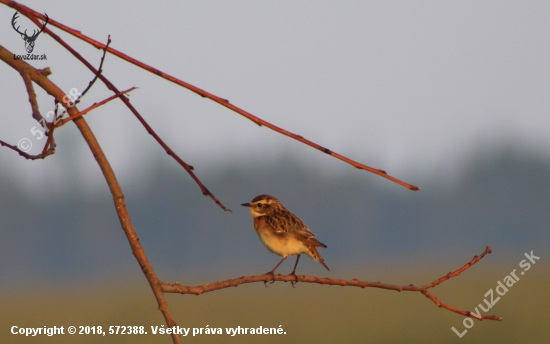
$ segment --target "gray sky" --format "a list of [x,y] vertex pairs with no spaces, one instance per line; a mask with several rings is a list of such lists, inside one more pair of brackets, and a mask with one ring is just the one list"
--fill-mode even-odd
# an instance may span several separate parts
[[[270,2],[242,1],[147,2],[133,1],[55,1],[22,1],[27,5],[101,42],[111,35],[112,47],[212,93],[264,119],[368,165],[384,169],[392,175],[413,183],[425,177],[452,178],[474,149],[493,149],[509,144],[549,159],[550,134],[550,2],[469,1],[371,2],[284,1]],[[306,163],[328,172],[349,168],[343,163],[249,121],[227,109],[108,55],[103,72],[121,89],[140,87],[130,95],[133,103],[150,124],[183,159],[196,167],[199,177],[209,175],[225,162],[263,164],[285,155],[299,156]],[[138,182],[148,175],[155,164],[174,165],[120,102],[113,102],[86,116],[120,178]],[[71,123],[57,132],[58,150],[55,156],[39,162],[28,162],[5,148],[0,149],[1,173],[10,176],[34,194],[37,190],[51,190],[71,177],[90,191],[103,182],[94,160]],[[20,76],[2,62],[0,66],[1,139],[16,144],[21,138],[31,138],[35,154],[44,142],[33,139],[30,130],[35,124],[30,115],[30,108]],[[34,53],[47,55],[49,60],[33,62],[36,67],[50,66],[54,74],[50,78],[68,92],[73,86],[82,91],[93,76],[49,36],[39,36]],[[14,10],[0,5],[1,44],[18,55],[24,52],[24,42],[10,26]],[[97,66],[101,52],[49,26]],[[99,81],[83,102],[82,108],[111,95]],[[43,114],[52,108],[53,102],[41,92],[40,105]],[[35,27],[23,16],[18,23],[32,31]]]

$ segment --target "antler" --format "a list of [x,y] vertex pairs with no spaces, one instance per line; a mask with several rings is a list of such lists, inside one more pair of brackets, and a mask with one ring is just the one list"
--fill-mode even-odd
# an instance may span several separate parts
[[23,33],[18,30],[20,26],[16,27],[18,28],[15,27],[16,21],[18,18],[18,14],[20,14],[16,11],[12,18],[12,26],[16,32],[17,32],[21,35],[23,35],[27,36],[25,30],[25,33]]
[[44,22],[42,27],[39,32],[35,34],[33,31],[33,35],[32,38],[36,38],[44,29],[46,26],[48,22],[49,18],[46,12],[45,14],[45,18],[46,16],[45,22]]
[[45,15],[46,19],[41,29],[37,32],[35,31],[37,30],[33,30],[33,34],[29,37],[26,33],[26,29],[25,32],[21,32],[20,33],[19,28],[21,26],[15,27],[16,21],[19,17],[18,16],[19,12],[18,14],[17,10],[12,18],[12,26],[16,32],[17,32],[21,35],[25,35],[25,40],[31,40],[29,41],[35,40],[38,35],[43,31],[46,26],[48,22],[49,17],[45,12]]

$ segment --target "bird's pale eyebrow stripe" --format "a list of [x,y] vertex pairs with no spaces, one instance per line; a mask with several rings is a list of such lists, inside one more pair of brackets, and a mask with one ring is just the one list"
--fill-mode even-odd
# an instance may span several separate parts
[[258,200],[252,203],[257,204],[272,204],[273,202],[272,200],[268,199],[262,199]]
[[271,203],[277,201],[277,200],[275,197],[268,195],[263,194],[265,195],[260,195],[256,197],[251,201],[254,203],[260,201],[269,202]]

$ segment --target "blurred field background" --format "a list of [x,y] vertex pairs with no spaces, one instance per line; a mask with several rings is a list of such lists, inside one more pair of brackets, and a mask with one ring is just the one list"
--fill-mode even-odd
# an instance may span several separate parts
[[[452,188],[424,186],[424,190],[415,193],[404,190],[350,168],[351,176],[320,176],[293,161],[283,161],[256,176],[236,167],[226,169],[218,179],[210,180],[212,189],[233,208],[234,213],[224,213],[198,191],[177,168],[157,171],[146,187],[138,191],[128,188],[127,201],[142,243],[161,279],[167,282],[194,285],[268,271],[279,259],[265,250],[255,235],[248,211],[237,205],[253,197],[257,185],[265,192],[276,194],[303,218],[328,247],[323,254],[332,271],[327,272],[318,264],[308,259],[301,260],[298,273],[349,279],[356,278],[404,285],[428,283],[463,265],[490,244],[494,251],[461,275],[431,290],[441,301],[461,309],[472,310],[483,301],[485,293],[515,268],[520,279],[487,314],[502,316],[503,322],[477,322],[461,340],[451,330],[452,326],[463,331],[462,316],[438,308],[421,294],[372,289],[299,284],[293,289],[289,284],[277,283],[266,288],[260,283],[195,296],[167,295],[168,301],[178,325],[186,327],[273,327],[284,326],[287,336],[203,336],[186,339],[193,342],[361,342],[394,343],[399,342],[428,343],[455,342],[544,343],[550,333],[546,324],[549,302],[546,287],[549,282],[548,216],[550,168],[545,164],[508,150],[473,163],[473,168]],[[170,342],[157,336],[134,337],[62,336],[35,339],[9,335],[9,326],[129,325],[160,326],[163,322],[149,287],[131,253],[119,226],[107,192],[95,198],[79,197],[77,202],[61,198],[54,203],[35,202],[4,181],[0,251],[2,300],[0,341],[13,343],[26,342]],[[522,276],[518,264],[531,249],[541,259]],[[280,267],[279,273],[289,273],[293,264],[287,262]]]
[[[478,321],[461,340],[450,328],[463,329],[463,317],[439,308],[419,293],[300,284],[247,285],[198,296],[167,295],[168,302],[178,324],[184,327],[284,327],[286,336],[205,336],[186,339],[190,342],[505,343],[548,343],[550,248],[550,89],[549,2],[418,2],[238,1],[183,2],[30,0],[23,3],[102,42],[111,34],[112,47],[219,96],[272,123],[423,189],[416,193],[344,163],[255,124],[218,105],[107,55],[103,73],[121,89],[137,86],[130,99],[157,133],[189,164],[204,183],[233,213],[225,213],[201,192],[188,175],[167,156],[120,102],[112,102],[85,116],[115,170],[141,243],[161,280],[192,285],[267,272],[280,260],[265,249],[253,231],[251,215],[239,205],[264,192],[275,196],[307,223],[319,240],[329,247],[321,252],[331,270],[303,257],[298,274],[418,285],[428,283],[465,264],[490,245],[494,252],[459,276],[431,290],[438,299],[457,308],[472,310],[484,299],[484,294],[513,270],[529,251],[541,258],[488,313],[504,317],[503,322]],[[171,342],[158,336],[65,336],[29,338],[9,334],[10,326],[131,325],[160,325],[164,322],[120,227],[108,189],[94,159],[71,123],[56,131],[57,153],[44,160],[27,161],[5,147],[0,149],[0,343],[102,343]],[[39,153],[43,142],[31,136],[34,122],[20,74],[0,62],[0,139],[13,144],[26,137],[34,144],[30,154]],[[82,91],[93,76],[48,36],[40,34],[34,53],[48,55],[47,61],[33,61],[33,66],[52,69],[51,80],[67,91],[74,87]],[[0,44],[16,54],[24,53],[24,43],[10,25],[15,10],[0,4]],[[102,52],[53,29],[97,67]],[[98,82],[82,101],[82,109],[112,94]],[[51,97],[36,89],[41,112],[52,108]],[[17,23],[32,32],[33,24],[22,15]],[[292,258],[278,272],[291,272]]]

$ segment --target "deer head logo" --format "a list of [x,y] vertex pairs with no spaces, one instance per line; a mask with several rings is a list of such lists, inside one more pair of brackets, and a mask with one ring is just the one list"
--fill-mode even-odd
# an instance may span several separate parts
[[34,30],[32,35],[30,36],[27,35],[27,29],[23,32],[18,31],[20,26],[16,27],[18,28],[15,27],[18,16],[19,13],[16,11],[12,19],[12,25],[15,31],[20,34],[23,39],[25,42],[25,46],[27,53],[31,54],[34,48],[35,42],[35,41],[39,34],[43,31],[46,26],[48,22],[48,18],[47,14],[45,14],[46,20],[43,24],[42,28],[36,32],[36,30]]

